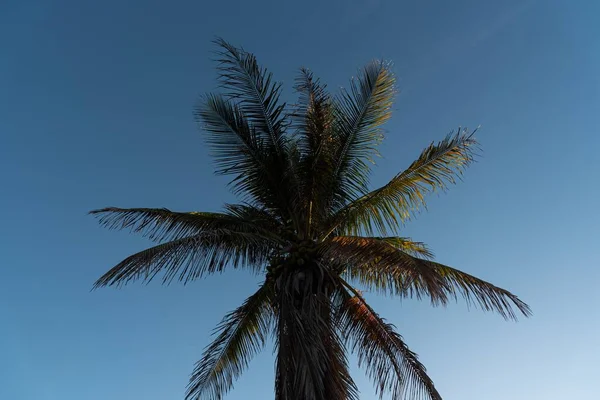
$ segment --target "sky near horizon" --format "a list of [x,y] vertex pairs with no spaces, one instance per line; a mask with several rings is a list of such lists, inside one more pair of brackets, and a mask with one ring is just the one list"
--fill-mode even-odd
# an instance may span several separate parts
[[[0,168],[2,222],[0,300],[0,399],[26,400],[182,399],[189,374],[221,317],[251,294],[258,280],[239,270],[186,285],[132,284],[122,289],[89,290],[95,279],[120,260],[150,244],[142,238],[103,229],[85,212],[106,206],[165,207],[175,210],[219,210],[223,203],[234,201],[223,177],[213,176],[211,160],[191,114],[199,94],[216,89],[212,39],[218,35],[251,51],[284,83],[287,98],[293,99],[292,81],[300,66],[310,67],[333,90],[344,85],[359,67],[375,57],[393,61],[400,91],[372,185],[380,185],[411,162],[425,145],[459,126],[482,127],[478,134],[484,152],[462,181],[445,194],[430,196],[428,210],[406,226],[406,235],[429,244],[439,260],[513,291],[532,306],[534,317],[514,323],[457,302],[444,309],[414,300],[385,299],[366,294],[378,312],[395,325],[413,351],[418,353],[445,400],[599,399],[600,320],[598,179],[600,175],[600,3],[593,1],[492,1],[414,2],[374,0],[212,2],[170,1],[3,0],[0,4]],[[268,347],[252,364],[226,398],[231,400],[272,398],[273,356]],[[375,392],[362,371],[352,368],[363,400],[376,400]]]

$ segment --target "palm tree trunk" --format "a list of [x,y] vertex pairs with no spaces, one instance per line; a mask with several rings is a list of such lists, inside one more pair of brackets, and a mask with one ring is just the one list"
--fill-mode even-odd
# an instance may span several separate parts
[[[348,400],[350,391],[354,388],[347,366],[344,351],[332,322],[330,298],[323,284],[319,284],[317,292],[303,290],[292,295],[280,293],[278,324],[278,337],[276,379],[276,400]],[[311,281],[310,276],[305,282]]]

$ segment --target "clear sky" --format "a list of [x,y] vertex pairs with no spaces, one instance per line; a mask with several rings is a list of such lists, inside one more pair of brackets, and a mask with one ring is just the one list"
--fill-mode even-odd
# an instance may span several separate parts
[[[215,177],[200,134],[193,123],[192,108],[199,95],[216,87],[211,41],[217,34],[254,52],[285,85],[292,100],[292,80],[299,66],[308,66],[334,89],[347,83],[358,67],[375,57],[394,61],[400,92],[373,184],[380,184],[407,165],[429,141],[440,139],[455,126],[483,127],[479,136],[485,154],[448,193],[430,198],[429,211],[407,226],[406,234],[430,244],[440,260],[512,290],[532,306],[534,317],[514,324],[458,303],[437,310],[424,303],[369,297],[380,314],[392,321],[424,362],[446,400],[598,399],[600,332],[598,179],[600,171],[600,7],[598,1],[487,1],[417,2],[372,0],[296,1],[159,1],[3,0],[0,4],[0,208],[3,214],[0,226],[0,399],[73,400],[181,399],[194,361],[198,359],[220,317],[249,295],[258,282],[250,275],[236,271],[185,286],[134,285],[90,292],[93,281],[116,262],[150,243],[126,233],[105,231],[85,212],[105,206],[166,207],[177,210],[218,210],[223,202],[233,200],[222,177]],[[273,375],[272,354],[270,348],[255,360],[227,399],[272,399]],[[375,400],[374,391],[361,371],[354,373],[364,400]]]

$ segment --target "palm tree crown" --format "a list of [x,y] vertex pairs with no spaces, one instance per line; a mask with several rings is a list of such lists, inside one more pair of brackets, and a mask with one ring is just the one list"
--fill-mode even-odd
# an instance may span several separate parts
[[275,395],[278,400],[358,399],[358,391],[348,371],[346,352],[354,352],[381,396],[387,393],[393,398],[442,399],[425,369],[397,332],[367,304],[359,288],[393,296],[427,298],[435,305],[443,305],[459,296],[486,310],[496,311],[506,318],[515,319],[517,312],[530,315],[528,306],[511,293],[461,271],[436,262],[424,244],[399,235],[404,222],[425,203],[425,194],[448,188],[473,160],[477,145],[472,132],[460,129],[437,143],[431,143],[409,167],[376,190],[369,189],[369,171],[383,137],[382,126],[390,117],[396,82],[388,64],[377,61],[368,64],[351,83],[350,88],[332,97],[310,71],[301,68],[295,87],[299,95],[298,105],[288,106],[280,101],[281,85],[273,80],[271,73],[258,65],[254,55],[219,39],[218,74],[227,94],[207,94],[196,112],[216,162],[216,173],[232,176],[231,187],[242,203],[225,206],[222,212],[174,212],[167,209],[130,208],[108,208],[92,211],[104,226],[119,229],[128,228],[155,241],[157,245],[126,258],[101,277],[94,287],[115,285],[162,276],[162,282],[191,281],[226,268],[247,268],[265,277],[261,285],[240,307],[226,315],[192,374],[186,399],[221,399],[246,368],[251,358],[262,349],[270,333],[276,342],[276,368]]

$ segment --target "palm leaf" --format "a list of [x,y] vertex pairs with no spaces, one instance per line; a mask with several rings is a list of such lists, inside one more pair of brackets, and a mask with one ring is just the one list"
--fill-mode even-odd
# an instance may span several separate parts
[[225,213],[205,212],[176,212],[163,208],[159,209],[147,208],[124,208],[110,207],[91,211],[90,214],[95,215],[101,225],[110,229],[128,229],[134,233],[139,233],[152,240],[159,242],[193,236],[205,232],[225,229],[238,232],[256,232],[269,237],[278,226],[278,222],[271,217],[267,212],[250,206],[240,205],[228,205]]
[[[434,303],[444,303],[447,283],[432,270],[425,265],[416,262],[411,258],[401,258],[399,254],[406,254],[379,238],[351,236],[339,236],[330,239],[320,245],[320,251],[324,259],[329,260],[337,265],[338,271],[351,279],[359,282],[370,290],[374,290],[384,294],[390,294],[405,297],[415,296],[419,299],[428,295]],[[388,271],[381,267],[392,265],[399,266],[395,272],[402,275],[404,286],[395,285]]]
[[[275,210],[284,221],[292,220],[298,230],[300,222],[294,212],[298,191],[297,173],[292,158],[294,144],[285,134],[288,125],[285,102],[280,104],[281,84],[274,82],[272,74],[258,64],[254,55],[232,45],[222,39],[218,39],[214,42],[221,48],[218,59],[218,69],[220,85],[226,89],[228,97],[243,115],[253,135],[253,139],[262,150],[261,154],[266,158],[268,175],[251,170],[246,172],[249,176],[241,172],[235,183],[243,188],[240,192],[249,193],[263,205]],[[240,166],[240,171],[246,170]]]
[[217,94],[207,94],[201,99],[195,111],[196,119],[203,129],[209,133],[206,140],[212,151],[212,155],[218,166],[216,172],[220,174],[237,174],[244,173],[248,169],[258,169],[268,174],[265,146],[255,129],[250,123],[240,107],[234,103]]
[[336,99],[334,106],[338,147],[335,154],[336,163],[333,168],[331,182],[337,183],[332,189],[330,197],[346,200],[365,193],[367,188],[370,169],[369,164],[373,164],[373,158],[378,154],[376,148],[383,138],[381,125],[390,118],[393,98],[395,91],[395,79],[390,70],[389,65],[380,61],[374,61],[366,66],[351,83],[349,92],[344,90]]
[[352,351],[358,354],[359,366],[365,365],[368,377],[375,383],[377,392],[381,399],[386,392],[390,392],[395,400],[404,398],[441,400],[441,397],[427,373],[425,368],[419,361],[416,354],[411,351],[404,342],[401,336],[395,332],[394,326],[386,322],[369,306],[360,293],[340,278],[350,293],[344,291],[346,299],[338,314],[342,328],[348,340],[353,342]]
[[403,237],[376,237],[376,239],[380,240],[388,244],[393,247],[412,255],[432,259],[434,256],[433,252],[422,242],[416,242],[409,238]]
[[269,254],[276,244],[272,240],[254,233],[242,232],[235,232],[219,229],[175,240],[152,247],[128,257],[110,270],[95,282],[94,288],[103,286],[122,285],[134,280],[140,279],[147,282],[151,281],[158,273],[164,272],[163,283],[169,283],[175,278],[185,283],[199,278],[208,273],[220,272],[228,265],[236,268],[243,267],[250,268],[255,271],[261,271],[268,259]]
[[530,307],[516,296],[508,291],[478,278],[448,266],[428,260],[422,260],[416,259],[418,262],[425,263],[444,279],[444,280],[449,283],[450,289],[448,293],[456,298],[459,294],[470,304],[477,306],[486,311],[494,311],[499,313],[506,319],[516,320],[517,316],[513,309],[516,308],[522,314],[527,317],[532,315]]
[[187,400],[211,399],[220,400],[226,392],[230,390],[234,382],[248,366],[249,362],[264,346],[273,318],[271,306],[273,294],[273,287],[271,282],[266,282],[238,308],[226,316],[217,328],[218,335],[215,339],[205,350],[201,359],[197,364],[191,376],[186,396]]
[[328,135],[332,135],[333,113],[332,100],[326,90],[326,86],[317,79],[309,69],[301,68],[299,74],[296,79],[295,89],[299,96],[299,102],[296,106],[296,110],[292,115],[297,134],[303,137],[301,141],[303,153],[307,155],[318,153],[321,147],[323,138]]
[[301,185],[300,194],[300,210],[306,219],[303,226],[307,232],[306,236],[311,237],[311,230],[319,230],[321,223],[329,213],[329,206],[319,194],[325,192],[332,187],[331,172],[335,162],[335,155],[334,151],[336,147],[334,131],[334,117],[332,100],[326,91],[326,87],[319,82],[308,69],[302,68],[296,80],[296,90],[300,95],[300,100],[293,115],[295,123],[298,146],[301,155],[298,165]]
[[529,307],[516,296],[506,290],[458,270],[442,264],[412,256],[377,238],[357,237],[336,237],[327,245],[323,245],[325,257],[333,259],[338,263],[346,266],[345,275],[371,289],[403,297],[429,297],[434,305],[446,305],[453,297],[456,301],[458,294],[465,299],[468,305],[475,305],[487,311],[495,311],[506,319],[517,319],[515,309],[526,316],[532,315]]
[[465,169],[473,160],[477,143],[473,136],[475,132],[469,133],[465,130],[460,130],[455,134],[451,134],[437,144],[433,143],[424,150],[416,161],[411,164],[406,170],[396,176],[388,183],[382,187],[367,194],[350,203],[331,218],[332,222],[328,232],[335,232],[340,235],[346,234],[355,235],[363,233],[371,236],[375,229],[385,235],[390,228],[394,233],[399,229],[404,221],[421,206],[425,206],[425,195],[436,190],[445,190],[449,183],[455,183]]
[[195,114],[198,121],[206,133],[206,140],[217,166],[216,173],[224,175],[234,175],[231,185],[235,193],[249,197],[249,200],[270,208],[283,208],[287,207],[280,191],[282,162],[269,151],[268,145],[255,126],[251,125],[248,118],[241,107],[219,95],[208,94],[199,104]]
[[283,154],[284,136],[286,125],[284,117],[285,103],[280,104],[281,84],[274,82],[272,74],[265,69],[259,66],[254,55],[234,46],[222,39],[218,39],[214,42],[223,50],[219,54],[218,65],[219,79],[223,87],[227,89],[230,97],[237,101],[250,123],[256,130],[257,134],[264,138],[266,144],[280,156]]

